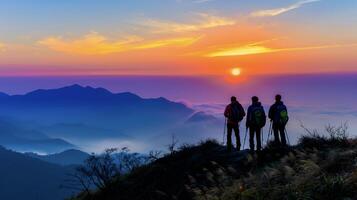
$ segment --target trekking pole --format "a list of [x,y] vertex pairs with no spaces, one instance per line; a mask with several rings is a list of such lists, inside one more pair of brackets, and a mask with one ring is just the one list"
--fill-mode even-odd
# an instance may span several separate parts
[[264,130],[265,129],[261,128],[261,147],[265,146],[264,145]]
[[223,144],[222,142],[223,146],[225,144],[226,130],[227,122],[227,118],[225,117],[224,127],[223,134]]
[[288,133],[286,129],[287,128],[284,129],[286,136],[289,146],[291,145]]
[[245,137],[244,138],[243,149],[244,151],[246,139],[248,131],[248,126],[246,129]]

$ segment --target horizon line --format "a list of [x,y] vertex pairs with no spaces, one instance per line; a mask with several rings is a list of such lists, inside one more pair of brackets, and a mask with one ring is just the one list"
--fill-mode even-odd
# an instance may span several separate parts
[[[36,75],[24,74],[16,75],[12,75],[8,74],[10,75],[0,75],[0,78],[36,78],[45,78],[76,77],[80,78],[84,77],[93,78],[98,77],[102,78],[119,77],[171,77],[224,77],[228,76],[225,74],[113,74],[115,75],[109,74],[97,74],[99,75],[91,74],[61,74],[57,75],[53,74],[44,75],[44,74]],[[357,71],[343,71],[337,72],[331,71],[333,72],[312,72],[290,73],[281,73],[253,74],[248,74],[244,75],[244,74],[241,76],[250,77],[257,77],[288,76],[298,76],[321,75],[334,75],[338,76],[343,75],[357,75]]]

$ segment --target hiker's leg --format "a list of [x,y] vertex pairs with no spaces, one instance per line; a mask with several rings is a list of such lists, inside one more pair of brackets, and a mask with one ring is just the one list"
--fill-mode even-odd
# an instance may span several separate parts
[[274,142],[276,145],[280,145],[279,132],[279,126],[277,124],[273,124],[273,128],[274,138]]
[[286,142],[285,127],[286,126],[280,126],[279,129],[281,140],[282,145],[286,146],[287,142]]
[[261,144],[261,128],[256,128],[256,134],[257,146],[257,150],[260,151],[262,147]]
[[232,149],[232,131],[233,127],[229,124],[227,124],[227,149],[230,150]]
[[236,138],[236,144],[237,150],[240,150],[241,146],[240,135],[239,130],[239,126],[238,125],[234,127],[235,134]]
[[254,135],[255,129],[251,127],[249,130],[249,138],[250,150],[253,151],[254,151],[254,145],[255,147],[254,140]]

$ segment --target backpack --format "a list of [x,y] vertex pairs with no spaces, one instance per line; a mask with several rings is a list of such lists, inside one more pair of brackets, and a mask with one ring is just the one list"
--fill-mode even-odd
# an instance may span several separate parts
[[230,119],[234,121],[240,121],[240,116],[239,105],[233,105],[232,103],[231,108],[231,112],[232,110],[231,114]]
[[287,109],[285,105],[277,105],[276,109],[276,113],[277,117],[276,120],[277,120],[276,122],[283,125],[286,125],[289,119]]
[[253,107],[252,110],[252,115],[251,120],[253,121],[251,121],[254,126],[262,127],[265,126],[266,122],[266,118],[263,108],[259,106],[260,107]]

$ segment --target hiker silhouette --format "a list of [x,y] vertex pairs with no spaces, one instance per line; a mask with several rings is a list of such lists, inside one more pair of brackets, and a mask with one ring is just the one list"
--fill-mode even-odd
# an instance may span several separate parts
[[275,103],[270,107],[269,112],[269,117],[273,125],[272,126],[273,131],[275,140],[273,142],[277,145],[281,145],[286,146],[287,144],[285,128],[287,123],[289,120],[287,108],[284,104],[282,100],[282,96],[278,94],[278,95],[275,96]]
[[239,128],[239,122],[241,122],[245,116],[246,114],[242,105],[238,102],[236,97],[232,95],[231,100],[231,104],[227,105],[225,110],[224,115],[227,119],[227,150],[230,151],[232,150],[232,145],[233,147],[232,140],[232,133],[234,129],[236,140],[236,148],[239,152],[241,146]]
[[266,122],[266,115],[263,107],[259,101],[259,99],[257,96],[253,96],[252,99],[252,105],[250,105],[247,112],[246,127],[249,131],[249,135],[250,151],[254,151],[255,146],[254,141],[254,136],[256,136],[257,150],[259,152],[262,148],[262,138],[261,131],[264,126],[265,126]]

